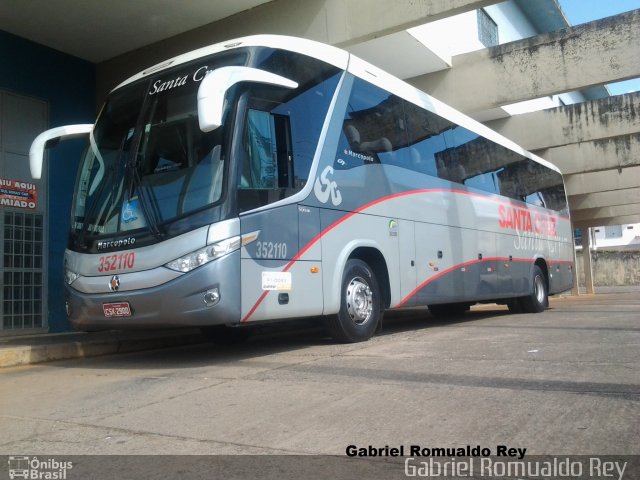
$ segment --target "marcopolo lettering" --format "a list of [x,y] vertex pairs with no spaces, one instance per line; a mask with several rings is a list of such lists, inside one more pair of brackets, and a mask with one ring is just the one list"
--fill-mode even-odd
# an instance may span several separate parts
[[97,250],[103,250],[113,248],[117,248],[125,246],[133,246],[136,242],[136,237],[129,237],[123,239],[104,241],[99,241],[97,244]]

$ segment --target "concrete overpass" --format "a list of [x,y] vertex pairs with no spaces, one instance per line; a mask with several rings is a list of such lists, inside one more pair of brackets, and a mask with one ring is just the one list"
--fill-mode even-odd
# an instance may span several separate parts
[[545,33],[538,36],[456,56],[452,60],[452,68],[410,79],[410,83],[462,111],[472,113],[527,100],[632,78],[640,76],[640,9],[626,13],[555,32]]
[[267,33],[297,36],[315,40],[345,48],[369,40],[382,37],[429,22],[467,11],[471,11],[499,2],[499,0],[421,0],[401,3],[382,0],[280,0],[269,2],[220,20],[102,62],[97,65],[97,81],[98,99],[102,97],[123,79],[139,71],[142,66],[148,66],[180,53],[221,41],[253,34]]
[[519,115],[490,122],[487,125],[532,151],[558,165],[565,174],[572,216],[575,224],[580,227],[640,222],[640,171],[640,93],[636,92],[583,103]]
[[[453,57],[451,69],[410,79],[410,83],[470,114],[526,100],[640,76],[640,9],[572,28]],[[565,174],[575,225],[583,227],[640,221],[640,207],[626,196],[627,190],[640,187],[640,94],[636,93],[515,116],[487,123],[491,127],[525,147],[558,165]],[[610,192],[607,205],[590,206],[589,195]],[[578,205],[586,203],[589,207],[582,211]]]

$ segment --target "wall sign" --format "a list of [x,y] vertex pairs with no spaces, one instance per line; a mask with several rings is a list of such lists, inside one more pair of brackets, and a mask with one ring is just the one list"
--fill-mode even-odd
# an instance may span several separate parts
[[32,183],[15,180],[0,178],[0,207],[11,207],[35,210],[37,205],[37,194],[36,185]]

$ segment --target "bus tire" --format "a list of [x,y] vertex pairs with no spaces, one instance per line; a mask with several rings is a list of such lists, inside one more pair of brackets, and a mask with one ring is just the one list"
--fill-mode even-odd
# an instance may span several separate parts
[[511,313],[516,314],[523,313],[523,309],[522,305],[521,300],[520,298],[514,298],[508,301],[507,300],[507,305],[510,312]]
[[428,305],[428,308],[431,315],[437,318],[446,318],[461,315],[470,310],[470,305],[467,303],[450,303],[448,304],[442,304]]
[[326,325],[331,336],[338,342],[351,343],[366,341],[373,335],[383,315],[380,289],[376,278],[372,270],[364,261],[357,259],[348,259],[343,274],[341,289],[341,301],[339,313],[326,319]]
[[214,325],[216,326],[201,327],[202,334],[210,341],[218,345],[233,345],[242,343],[250,337],[251,333],[250,329],[246,327],[231,327],[224,325]]
[[548,304],[548,295],[547,282],[544,273],[538,265],[534,265],[532,277],[532,290],[530,294],[520,298],[519,302],[524,313],[539,313],[545,310],[545,309]]

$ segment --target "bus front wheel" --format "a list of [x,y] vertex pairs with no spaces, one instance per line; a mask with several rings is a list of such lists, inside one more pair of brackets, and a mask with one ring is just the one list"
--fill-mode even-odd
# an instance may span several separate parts
[[326,324],[330,334],[337,341],[347,343],[354,343],[368,340],[374,333],[382,317],[382,308],[380,288],[374,273],[367,263],[358,259],[348,259],[343,274],[341,289],[341,301],[339,313],[327,318]]

